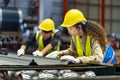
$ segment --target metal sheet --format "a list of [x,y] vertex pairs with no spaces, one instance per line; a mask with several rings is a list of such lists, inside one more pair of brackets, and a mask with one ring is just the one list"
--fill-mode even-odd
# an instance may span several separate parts
[[66,61],[61,61],[57,59],[48,58],[42,57],[35,57],[31,55],[25,55],[20,57],[16,56],[18,55],[14,53],[8,53],[8,55],[1,55],[0,53],[0,60],[1,58],[0,63],[2,65],[27,65],[31,62],[32,62],[33,59],[38,65],[66,65],[70,62]]

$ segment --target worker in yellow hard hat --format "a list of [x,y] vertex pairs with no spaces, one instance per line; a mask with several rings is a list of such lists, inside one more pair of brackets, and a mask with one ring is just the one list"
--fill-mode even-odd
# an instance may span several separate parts
[[[60,51],[59,54],[59,58],[62,60],[69,60],[74,62],[75,63],[90,63],[88,62],[93,61],[102,62],[103,60],[103,56],[104,58],[103,53],[105,52],[106,48],[106,43],[108,42],[106,36],[106,34],[102,26],[97,23],[94,21],[86,20],[86,19],[81,11],[77,9],[72,9],[68,11],[65,15],[63,23],[61,25],[62,27],[66,27],[67,28],[69,33],[71,36],[71,45],[69,49]],[[70,56],[71,55],[73,56]]]
[[19,50],[17,51],[17,55],[20,56],[25,54],[25,51],[28,47],[29,46],[34,42],[36,41],[38,46],[38,50],[34,51],[32,54],[35,56],[44,56],[48,53],[53,50],[57,50],[55,51],[59,50],[59,46],[57,46],[58,42],[58,40],[54,40],[57,38],[55,38],[57,33],[59,32],[57,31],[59,30],[55,29],[54,21],[52,19],[48,18],[44,20],[43,20],[41,24],[40,23],[39,28],[40,30],[35,33],[36,34],[30,37],[32,38],[29,39],[24,43],[23,44]]

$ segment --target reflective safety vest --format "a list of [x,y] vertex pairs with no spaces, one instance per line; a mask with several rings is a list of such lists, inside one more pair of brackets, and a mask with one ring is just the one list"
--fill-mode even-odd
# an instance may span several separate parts
[[83,53],[83,49],[81,43],[79,35],[78,35],[75,37],[72,36],[72,39],[75,44],[76,44],[76,48],[78,56],[91,56],[92,48],[91,50],[91,46],[90,42],[91,44],[90,37],[89,35],[87,35],[86,42],[84,43],[86,43],[85,47],[86,51],[85,49],[85,54]]
[[104,56],[103,63],[108,63],[113,64],[117,62],[117,60],[116,55],[114,50],[110,44],[108,44],[107,47],[106,52],[105,50]]
[[[39,31],[36,32],[36,40],[37,40],[38,48],[40,51],[43,50],[45,47],[43,42],[43,36],[41,35],[41,32]],[[56,29],[55,31],[53,32],[53,34],[52,34],[52,38],[54,38],[55,33],[58,32],[59,30]],[[54,47],[54,49],[59,51],[60,50],[60,46],[58,45],[56,47]],[[52,50],[50,52],[52,51]],[[58,43],[59,44],[59,43]]]

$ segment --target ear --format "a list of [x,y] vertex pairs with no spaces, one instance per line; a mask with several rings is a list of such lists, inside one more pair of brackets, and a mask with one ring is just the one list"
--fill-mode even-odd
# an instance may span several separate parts
[[82,28],[82,26],[80,24],[78,27],[78,30],[81,30]]
[[51,34],[55,33],[53,32],[52,30]]

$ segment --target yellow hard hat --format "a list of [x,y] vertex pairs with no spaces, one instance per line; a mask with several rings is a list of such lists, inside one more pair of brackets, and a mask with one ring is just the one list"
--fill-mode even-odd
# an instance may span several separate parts
[[72,9],[68,11],[65,16],[64,19],[63,23],[60,25],[64,27],[68,27],[72,26],[81,21],[87,21],[83,14],[80,10],[76,9]]
[[49,31],[54,30],[55,27],[54,22],[52,19],[48,18],[44,20],[43,20],[41,24],[39,26],[40,29],[45,31]]

